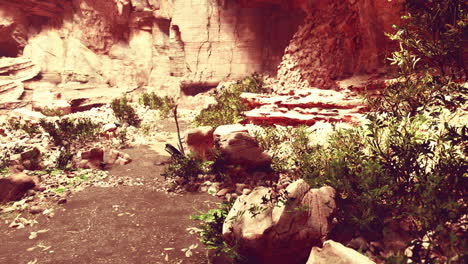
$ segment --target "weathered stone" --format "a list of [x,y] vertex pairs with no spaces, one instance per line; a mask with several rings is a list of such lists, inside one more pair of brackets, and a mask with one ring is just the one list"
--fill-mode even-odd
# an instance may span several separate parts
[[109,133],[115,132],[117,129],[117,125],[114,123],[110,123],[105,125],[102,127],[102,132]]
[[104,160],[104,151],[100,148],[93,148],[93,149],[81,153],[81,156],[82,160],[86,160],[91,168],[97,169],[100,168]]
[[216,193],[216,196],[221,197],[225,196],[230,190],[229,188],[224,188],[220,190]]
[[121,165],[122,166],[127,164],[131,162],[131,160],[128,160],[122,157],[120,157],[116,160],[115,164]]
[[[0,108],[8,108],[15,105],[19,100],[24,91],[24,86],[22,82],[30,79],[38,75],[41,69],[30,60],[22,57],[16,58],[1,58],[0,54]],[[1,25],[0,30],[1,32]],[[0,43],[1,46],[1,40]]]
[[11,111],[10,116],[16,118],[21,117],[26,120],[32,120],[37,121],[41,119],[46,117],[46,116],[39,112],[33,111],[26,108],[18,108]]
[[39,206],[32,206],[29,210],[30,213],[33,214],[38,214],[42,213],[45,209],[43,207]]
[[31,150],[21,153],[21,163],[24,167],[25,169],[29,170],[33,170],[42,169],[41,162],[41,154],[40,150],[36,147]]
[[26,45],[28,32],[27,25],[27,21],[26,17],[19,9],[9,6],[0,3],[0,57],[16,57],[21,55],[23,47]]
[[28,175],[24,173],[16,173],[9,176],[0,179],[0,203],[3,202],[13,201],[21,199],[26,192],[31,189],[35,187],[38,182],[37,178]]
[[[266,206],[262,200],[271,196],[271,189],[264,187],[257,187],[248,195],[242,195],[236,201],[226,219],[236,219],[226,221],[223,226],[223,238],[231,243],[237,243],[243,253],[255,257],[259,263],[304,263],[310,252],[310,248],[321,244],[327,236],[331,228],[330,223],[336,210],[334,189],[330,187],[323,187],[319,189],[312,189],[304,180],[298,180],[288,186],[288,202],[277,205]],[[248,210],[253,207],[262,208],[255,217]]]
[[240,165],[246,168],[258,168],[256,169],[268,168],[271,164],[271,157],[267,154],[259,147],[258,143],[255,138],[251,136],[247,133],[241,132],[224,135],[226,136],[220,136],[219,147],[222,155],[226,158],[226,162],[231,164]]
[[248,133],[248,131],[246,127],[240,124],[234,124],[230,125],[224,125],[218,126],[215,130],[213,134],[214,136],[215,142],[218,142],[222,136],[225,136],[229,134],[241,132]]
[[323,248],[315,247],[312,248],[309,258],[306,264],[327,264],[331,263],[338,264],[375,264],[375,262],[371,260],[367,257],[352,249],[344,246],[340,243],[330,240],[323,242]]
[[211,151],[214,147],[214,140],[213,136],[214,128],[209,126],[203,126],[205,127],[200,127],[188,130],[185,136],[185,141],[191,151],[196,155],[200,157],[205,158],[209,157]]
[[294,125],[313,125],[319,122],[327,122],[331,123],[344,122],[359,124],[364,118],[364,114],[366,107],[363,100],[349,90],[340,90],[340,91],[316,89],[291,90],[275,95],[268,95],[248,93],[243,93],[240,97],[254,109],[245,112],[247,122],[265,125],[265,124]]
[[247,195],[251,193],[251,189],[246,188],[242,190],[242,195]]

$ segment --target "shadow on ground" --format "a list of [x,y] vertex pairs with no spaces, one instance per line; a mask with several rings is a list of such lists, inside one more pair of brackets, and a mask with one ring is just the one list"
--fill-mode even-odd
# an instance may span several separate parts
[[[186,228],[197,225],[188,217],[200,210],[205,211],[209,208],[213,208],[217,199],[206,194],[195,194],[173,195],[160,191],[163,181],[160,175],[164,167],[158,164],[168,159],[155,153],[147,147],[125,150],[133,158],[133,162],[127,165],[110,168],[110,174],[119,177],[141,178],[142,186],[121,186],[105,188],[92,187],[71,195],[66,204],[56,209],[56,214],[53,218],[39,217],[36,225],[19,230],[10,229],[4,224],[0,224],[0,263],[5,264],[36,262],[30,263],[110,263],[114,264],[127,263],[207,263],[204,247],[200,244],[192,258],[187,258],[181,250],[197,242],[196,237],[187,233]],[[45,229],[50,231],[38,234],[37,238],[29,239],[30,232]],[[172,247],[174,250],[164,250]]]

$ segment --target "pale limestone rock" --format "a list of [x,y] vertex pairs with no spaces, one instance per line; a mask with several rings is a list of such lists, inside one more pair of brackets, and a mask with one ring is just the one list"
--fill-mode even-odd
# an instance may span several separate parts
[[293,88],[294,89],[307,89],[311,87],[332,88],[337,87],[336,81],[354,75],[359,75],[379,72],[385,66],[384,62],[387,51],[393,49],[395,44],[384,35],[385,32],[394,32],[390,25],[397,24],[400,19],[401,1],[345,1],[323,0],[321,1],[303,1],[307,4],[303,6],[307,16],[303,23],[291,39],[278,69],[278,75],[281,85],[278,90]]
[[18,9],[14,7],[5,5],[0,2],[0,57],[15,57],[21,55],[23,49],[27,42],[28,35],[27,22],[26,16]]
[[46,117],[42,113],[30,110],[26,108],[18,108],[11,111],[10,116],[15,117],[21,117],[25,119],[26,120],[33,120],[37,121]]
[[354,94],[350,90],[346,89],[338,91],[313,88],[314,89],[292,90],[284,91],[276,95],[268,94],[242,93],[241,98],[254,109],[245,112],[246,119],[249,123],[258,124],[270,124],[291,125],[295,126],[300,125],[313,125],[319,122],[326,122],[330,123],[343,122],[355,124],[360,124],[364,118],[364,114],[366,107],[363,99]]
[[97,169],[101,168],[101,164],[103,163],[104,159],[104,153],[103,149],[99,148],[94,148],[90,150],[82,152],[80,156],[82,160],[86,160],[87,161],[87,165],[88,167],[93,169]]
[[375,264],[375,262],[353,249],[346,247],[340,243],[336,242],[332,240],[327,240],[329,241],[325,241],[322,248],[317,247],[313,247],[310,254],[309,258],[306,264],[331,264],[329,263],[338,264]]
[[189,148],[191,152],[200,157],[206,158],[210,155],[210,151],[214,148],[214,140],[213,136],[214,128],[210,126],[204,126],[188,130],[185,134],[185,141]]
[[[287,203],[281,203],[276,206],[262,204],[263,197],[269,198],[271,190],[265,187],[257,187],[248,195],[243,195],[238,198],[229,213],[223,226],[223,237],[230,243],[237,243],[242,252],[257,258],[258,263],[303,263],[307,258],[312,246],[320,245],[326,238],[331,228],[330,223],[336,210],[334,189],[330,187],[323,187],[319,189],[312,189],[304,180],[298,180],[288,186],[287,190],[289,194]],[[248,211],[254,205],[262,209],[258,211],[258,215],[254,216]]]
[[260,148],[255,138],[244,132],[238,132],[236,133],[231,133],[220,137],[219,139],[218,146],[221,153],[228,163],[236,165],[240,165],[246,168],[268,168],[271,164],[271,157]]
[[244,133],[248,133],[248,128],[240,124],[233,124],[231,125],[226,125],[218,126],[215,130],[213,134],[214,136],[215,142],[219,141],[219,139],[223,136],[225,136],[232,133],[237,133],[241,132]]

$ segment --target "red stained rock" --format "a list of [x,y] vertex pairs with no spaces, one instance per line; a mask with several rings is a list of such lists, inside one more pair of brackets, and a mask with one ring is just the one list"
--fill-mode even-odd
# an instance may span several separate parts
[[205,159],[209,154],[210,150],[214,148],[214,137],[213,139],[214,128],[209,126],[203,126],[205,127],[200,127],[193,129],[187,131],[185,137],[186,142],[189,148],[194,154],[199,156]]
[[5,202],[19,200],[28,190],[33,189],[36,185],[38,181],[36,177],[30,176],[24,173],[16,173],[10,176],[0,179],[0,203]]
[[306,125],[310,126],[319,121],[334,123],[338,122],[359,123],[366,108],[363,100],[359,98],[348,90],[337,91],[320,89],[297,90],[289,90],[277,95],[271,95],[247,93],[242,93],[241,98],[253,109],[244,113],[246,117],[246,122],[255,124],[270,125],[276,124],[297,126],[298,125]]

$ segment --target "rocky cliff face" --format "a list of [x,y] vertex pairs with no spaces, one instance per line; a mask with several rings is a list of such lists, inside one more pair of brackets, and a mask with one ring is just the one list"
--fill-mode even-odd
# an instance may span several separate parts
[[336,81],[356,75],[371,74],[384,70],[385,60],[394,46],[383,33],[392,31],[391,26],[399,22],[401,3],[393,2],[386,0],[321,0],[319,1],[304,1],[302,6],[308,16],[293,37],[285,51],[283,59],[279,68],[279,74],[281,85],[287,88],[308,88],[312,86],[323,88],[330,88],[336,86]]
[[292,88],[316,86],[333,87],[335,80],[353,75],[378,71],[383,63],[383,55],[389,46],[383,35],[384,26],[398,18],[398,7],[384,0],[296,0],[292,1],[280,0],[35,0],[20,0],[14,1],[0,0],[0,57],[26,57],[42,68],[40,76],[27,84],[26,88],[35,90],[43,88],[46,81],[49,90],[59,89],[63,91],[116,87],[128,90],[145,87],[174,95],[181,89],[190,94],[215,85],[221,81],[239,78],[254,72],[277,74],[283,85]]

